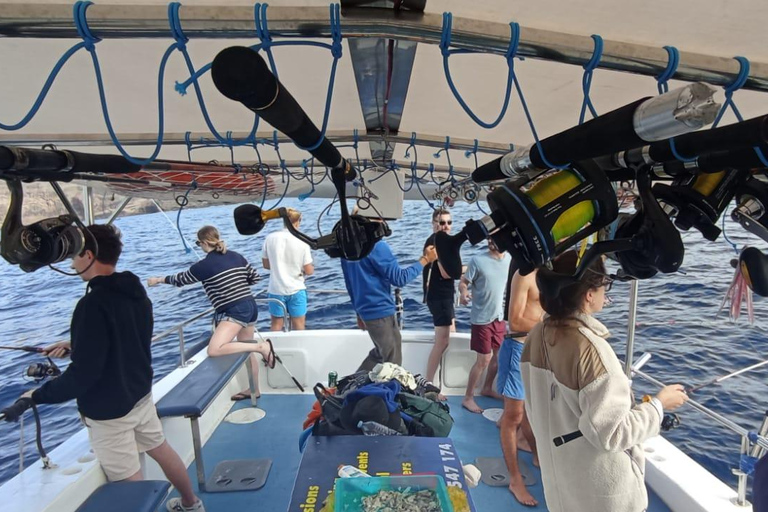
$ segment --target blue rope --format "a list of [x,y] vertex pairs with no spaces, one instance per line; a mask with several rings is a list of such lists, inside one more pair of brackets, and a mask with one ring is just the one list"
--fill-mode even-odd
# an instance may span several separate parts
[[443,12],[443,24],[440,45],[439,44],[443,57],[443,67],[448,85],[452,93],[460,105],[470,118],[480,126],[484,128],[489,129],[496,127],[502,120],[508,108],[511,94],[511,89],[514,78],[514,58],[518,48],[520,39],[519,26],[517,23],[510,23],[510,42],[505,57],[507,62],[508,70],[507,82],[504,100],[501,110],[496,119],[490,123],[482,120],[474,113],[464,100],[455,85],[452,79],[449,66],[449,59],[450,55],[458,53],[472,53],[466,50],[450,50],[452,26],[452,14],[449,12]]
[[189,253],[193,250],[187,245],[185,237],[183,235],[180,225],[180,220],[182,211],[189,201],[188,196],[191,191],[198,188],[197,182],[193,178],[193,180],[190,184],[190,186],[184,195],[181,201],[177,201],[179,204],[179,209],[177,213],[176,226],[184,247],[186,253]]
[[673,136],[672,138],[669,139],[669,144],[671,151],[673,155],[678,161],[685,162],[691,162],[696,161],[696,157],[689,158],[683,156],[679,154],[676,148],[676,144]]
[[84,46],[91,56],[98,88],[100,104],[105,123],[111,139],[118,150],[127,160],[138,165],[146,165],[155,159],[162,147],[164,122],[163,101],[163,78],[168,59],[173,51],[177,48],[178,43],[175,43],[168,48],[162,57],[158,74],[158,134],[154,151],[148,159],[137,159],[128,154],[117,137],[110,118],[99,60],[96,51],[96,44],[101,40],[92,34],[87,23],[86,10],[93,3],[89,1],[77,1],[73,8],[74,22],[78,33],[83,40]]
[[473,149],[465,151],[465,157],[468,158],[474,155],[476,156],[478,149],[478,143],[479,145],[478,139],[474,139]]
[[758,458],[745,454],[740,454],[739,467],[741,471],[748,475],[753,475],[755,468]]
[[268,29],[267,12],[268,4],[255,3],[254,8],[254,18],[257,36],[261,42],[261,49],[263,49],[267,55],[271,69],[276,78],[279,78],[276,64],[274,60],[271,48],[273,45],[272,39]]
[[583,100],[579,118],[579,125],[584,123],[587,107],[594,118],[599,117],[592,103],[590,96],[591,85],[594,71],[599,64],[601,59],[604,45],[602,37],[598,35],[591,35],[594,42],[594,50],[591,59],[583,66],[584,70],[582,81]]
[[[740,70],[735,80],[730,84],[724,87],[726,100],[723,105],[714,122],[712,128],[715,128],[721,120],[727,108],[730,106],[738,121],[742,122],[743,118],[733,99],[733,94],[743,87],[749,77],[750,63],[747,58],[741,56],[737,56],[733,58],[738,61],[740,65]],[[768,158],[759,146],[754,146],[753,148],[761,163],[768,168]]]
[[726,209],[723,213],[722,217],[722,221],[721,223],[723,236],[725,241],[732,246],[736,254],[739,254],[738,246],[732,241],[728,237],[726,231],[726,227],[725,222],[727,215],[727,206]]
[[669,89],[668,82],[674,75],[678,67],[680,58],[678,49],[670,45],[662,47],[668,52],[668,64],[664,71],[656,77],[657,83],[657,87],[659,94],[667,93]]
[[569,168],[569,164],[557,166],[548,161],[542,147],[531,115],[520,84],[518,76],[515,76],[514,84],[517,92],[532,134],[534,136],[535,144],[543,161],[548,168],[561,170]]
[[329,120],[336,73],[338,62],[342,55],[340,15],[340,8],[339,4],[330,4],[330,26],[333,44],[331,51],[333,59],[326,98],[326,103],[321,131],[321,134],[316,143],[309,147],[303,147],[296,144],[297,148],[307,151],[312,151],[318,148],[324,140]]

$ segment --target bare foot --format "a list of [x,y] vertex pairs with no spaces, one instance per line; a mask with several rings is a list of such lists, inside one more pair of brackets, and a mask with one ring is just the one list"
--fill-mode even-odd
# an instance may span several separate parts
[[492,389],[484,389],[482,390],[481,391],[481,396],[485,396],[499,400],[503,400],[503,396],[494,390]]
[[531,453],[532,449],[529,443],[523,434],[522,429],[518,429],[516,435],[517,445],[517,449],[523,451]]
[[518,502],[525,506],[533,507],[538,505],[538,501],[529,493],[525,485],[521,479],[518,483],[510,483],[509,490],[513,495]]
[[462,402],[462,406],[471,412],[479,414],[483,413],[483,409],[479,407],[476,403],[473,398],[465,398]]
[[441,393],[438,393],[437,397],[437,401],[442,402],[443,402],[447,401],[447,397]]

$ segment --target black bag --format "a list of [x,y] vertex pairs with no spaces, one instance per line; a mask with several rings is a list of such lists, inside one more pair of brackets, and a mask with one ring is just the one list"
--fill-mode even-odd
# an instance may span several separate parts
[[360,431],[353,431],[345,429],[341,423],[340,416],[343,405],[343,399],[336,395],[330,393],[321,383],[317,383],[312,389],[320,405],[321,409],[322,417],[316,421],[312,429],[313,435],[320,436],[353,435],[359,435]]

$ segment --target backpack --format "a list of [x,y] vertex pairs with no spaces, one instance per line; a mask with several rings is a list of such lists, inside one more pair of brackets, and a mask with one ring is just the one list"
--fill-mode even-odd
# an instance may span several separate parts
[[397,395],[403,412],[431,429],[434,437],[446,437],[450,434],[454,421],[450,414],[448,405],[441,402],[435,401],[408,393],[402,392]]

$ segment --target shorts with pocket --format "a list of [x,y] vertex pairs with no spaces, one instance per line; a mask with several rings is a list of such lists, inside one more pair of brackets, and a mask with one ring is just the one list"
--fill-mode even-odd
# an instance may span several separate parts
[[428,300],[427,303],[428,308],[433,318],[433,324],[435,327],[442,326],[451,326],[455,317],[454,302],[452,298],[448,299]]
[[235,323],[243,327],[248,327],[256,323],[258,316],[258,311],[255,301],[251,299],[247,301],[238,302],[230,306],[226,306],[222,311],[216,313],[215,318],[216,325],[223,321],[227,321]]
[[520,365],[522,352],[524,347],[524,342],[508,337],[504,339],[498,354],[498,363],[497,392],[507,398],[522,401],[525,399],[525,394]]
[[139,454],[159,447],[165,440],[161,423],[150,393],[136,403],[132,410],[123,417],[109,420],[95,420],[85,417],[81,418],[87,429],[90,443],[94,453],[110,481],[120,481],[130,477],[141,470]]
[[[300,290],[295,293],[290,295],[267,294],[269,298],[276,299],[283,303],[286,307],[289,315],[294,318],[302,317],[306,315],[308,306],[308,298],[306,290]],[[270,301],[269,306],[270,315],[274,317],[281,318],[285,317],[285,311],[280,305],[273,301]]]
[[480,354],[488,354],[500,347],[506,331],[506,323],[501,320],[495,320],[488,324],[472,324],[471,328],[470,349]]

